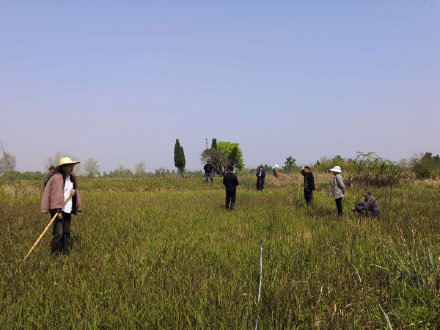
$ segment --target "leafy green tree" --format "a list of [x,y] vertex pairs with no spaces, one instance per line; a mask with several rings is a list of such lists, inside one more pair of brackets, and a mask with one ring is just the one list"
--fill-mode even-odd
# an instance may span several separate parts
[[202,152],[201,157],[201,161],[204,165],[207,161],[208,162],[213,166],[213,170],[215,174],[220,175],[224,175],[225,169],[227,165],[228,160],[227,158],[223,153],[216,149],[212,148],[209,149],[206,149]]
[[296,159],[294,159],[290,154],[286,159],[284,168],[283,169],[287,172],[291,172],[295,170],[297,168],[296,163]]
[[440,165],[437,160],[440,159],[439,155],[433,157],[431,152],[427,152],[424,154],[422,154],[418,157],[412,159],[412,170],[416,173],[417,178],[422,179],[426,179],[434,176],[434,173],[440,171]]
[[236,152],[236,156],[234,155],[233,155],[236,166],[240,171],[244,166],[242,155],[242,152],[240,148],[238,143],[234,143],[222,141],[219,141],[217,145],[217,150],[223,154],[226,158],[227,161],[229,161],[231,153],[233,152],[235,146],[237,150]]
[[176,141],[174,149],[174,160],[175,166],[179,171],[182,177],[184,176],[184,171],[186,163],[183,147],[180,144],[179,139],[176,139]]

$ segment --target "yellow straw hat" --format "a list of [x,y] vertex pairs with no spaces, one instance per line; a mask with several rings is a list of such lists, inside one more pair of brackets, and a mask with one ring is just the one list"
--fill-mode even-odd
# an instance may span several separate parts
[[60,159],[59,164],[56,168],[57,171],[62,165],[72,164],[75,165],[81,162],[77,161],[74,161],[69,157],[64,157]]

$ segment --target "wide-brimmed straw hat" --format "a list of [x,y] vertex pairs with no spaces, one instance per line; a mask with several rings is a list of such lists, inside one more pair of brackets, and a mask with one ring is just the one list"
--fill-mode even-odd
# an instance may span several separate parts
[[69,157],[64,157],[60,159],[59,164],[56,168],[56,170],[59,170],[61,166],[71,164],[75,165],[81,162],[79,161],[74,161]]
[[341,173],[341,167],[339,166],[335,166],[328,171],[330,171],[338,173]]

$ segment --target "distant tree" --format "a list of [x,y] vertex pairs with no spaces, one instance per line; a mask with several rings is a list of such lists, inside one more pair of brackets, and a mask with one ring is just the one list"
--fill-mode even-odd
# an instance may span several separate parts
[[348,162],[349,161],[344,160],[344,158],[339,155],[336,155],[332,160],[332,166],[341,166],[344,170],[344,166],[346,168],[348,167],[346,166]]
[[235,167],[240,168],[239,163],[240,165],[240,158],[238,154],[238,148],[236,144],[228,156],[228,166],[232,166]]
[[54,166],[55,167],[59,165],[59,161],[63,156],[64,155],[60,152],[56,152],[53,156],[54,157],[48,157],[44,166],[45,166],[45,171],[47,171],[47,170],[50,166]]
[[175,166],[179,171],[182,177],[184,176],[184,171],[186,163],[183,147],[180,144],[179,139],[176,139],[174,150],[174,160]]
[[158,168],[160,169],[155,169],[155,175],[157,176],[161,176],[161,177],[166,175],[168,171],[169,174],[169,170],[167,170],[163,168]]
[[1,152],[2,152],[2,156],[0,159],[0,175],[4,175],[8,173],[12,173],[15,172],[16,164],[16,157],[11,154],[7,152],[3,144],[3,143],[0,142]]
[[213,149],[217,149],[217,140],[218,139],[214,138],[212,140],[211,148]]
[[230,158],[230,156],[234,151],[235,146],[237,150],[237,156],[233,155],[236,161],[236,166],[240,171],[244,166],[242,152],[240,148],[238,143],[234,143],[223,141],[219,141],[217,144],[217,148],[216,150],[220,151],[226,158],[227,162]]
[[213,139],[212,147],[203,151],[201,155],[201,162],[203,163],[210,162],[213,167],[214,173],[220,175],[224,175],[226,167],[229,165],[232,165],[240,170],[244,167],[242,153],[238,143],[233,143],[229,142],[221,141],[217,143],[216,139]]
[[296,159],[294,159],[290,154],[289,157],[286,158],[285,165],[283,169],[287,172],[291,172],[293,171],[297,168],[296,163]]
[[429,152],[424,153],[426,154],[421,154],[417,157],[416,157],[411,160],[411,167],[414,172],[418,178],[422,179],[426,179],[434,176],[440,172],[440,163],[438,163],[438,159],[440,159],[440,155],[434,156]]
[[228,160],[226,156],[223,153],[216,149],[211,148],[203,151],[201,155],[201,162],[204,164],[209,161],[213,168],[214,173],[218,175],[224,175]]
[[[53,156],[54,157],[48,157],[47,161],[46,159],[45,167],[44,171],[46,172],[50,166],[52,166],[57,167],[59,164],[59,160],[64,157],[69,157],[73,160],[78,160],[78,158],[73,155],[68,154],[60,152],[56,152]],[[77,175],[81,175],[82,169],[81,163],[80,163],[76,165],[75,164],[73,174]]]
[[84,172],[85,176],[90,177],[92,177],[99,176],[100,172],[99,171],[99,166],[96,160],[92,158],[88,158],[84,163]]
[[125,168],[121,165],[119,165],[114,171],[109,174],[113,177],[125,178],[132,177],[133,177],[133,172],[129,169]]
[[136,177],[145,177],[146,175],[146,166],[144,161],[140,161],[142,162],[137,163],[134,168],[135,176]]

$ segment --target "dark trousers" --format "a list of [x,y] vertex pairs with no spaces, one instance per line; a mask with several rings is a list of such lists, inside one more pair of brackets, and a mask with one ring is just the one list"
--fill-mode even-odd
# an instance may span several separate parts
[[261,190],[261,192],[264,188],[264,181],[266,180],[262,179],[257,179],[257,185],[256,183],[257,190]]
[[335,199],[337,209],[338,213],[338,216],[342,216],[343,212],[342,203],[342,198],[337,198],[339,199]]
[[213,173],[205,173],[206,181],[207,184],[209,179],[210,179],[212,184],[213,182]]
[[236,190],[232,191],[226,191],[226,208],[229,208],[230,205],[231,207],[234,205],[235,205],[236,195]]
[[305,200],[307,205],[309,205],[313,204],[314,199],[313,198],[313,191],[304,190],[304,194]]
[[[71,214],[62,212],[62,219],[56,218],[53,224],[53,237],[51,243],[51,253],[57,255],[61,252],[68,252],[70,244],[70,236],[71,218]],[[53,212],[50,213],[52,217],[56,214]]]

